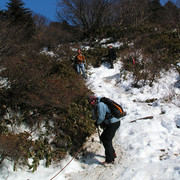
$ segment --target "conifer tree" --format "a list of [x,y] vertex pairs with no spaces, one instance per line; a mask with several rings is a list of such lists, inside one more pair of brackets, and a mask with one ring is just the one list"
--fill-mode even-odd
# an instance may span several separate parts
[[32,37],[34,30],[34,21],[32,16],[32,12],[27,8],[24,7],[25,5],[23,1],[21,0],[9,0],[6,7],[7,7],[6,15],[7,15],[8,20],[10,20],[12,26],[21,26],[26,39],[30,39],[28,38]]

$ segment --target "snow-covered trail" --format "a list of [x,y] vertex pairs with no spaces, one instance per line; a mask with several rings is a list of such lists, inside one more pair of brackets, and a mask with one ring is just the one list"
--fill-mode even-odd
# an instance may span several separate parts
[[[104,150],[103,146],[99,141],[98,133],[95,133],[88,141],[85,146],[87,153],[81,157],[81,153],[78,154],[79,159],[74,159],[69,155],[58,164],[54,163],[47,169],[44,165],[45,161],[41,161],[37,171],[33,173],[25,167],[17,171],[13,171],[13,164],[7,160],[6,166],[1,169],[0,176],[0,180],[51,180],[49,179],[58,180],[143,180],[180,180],[180,128],[176,128],[180,125],[180,86],[176,84],[180,75],[171,68],[168,72],[164,72],[162,78],[157,81],[153,86],[154,87],[145,86],[139,89],[131,87],[132,78],[130,74],[124,78],[120,77],[120,73],[123,74],[121,62],[117,61],[114,66],[114,69],[109,69],[108,64],[104,64],[98,68],[90,68],[88,71],[89,75],[86,81],[87,86],[98,96],[105,96],[119,102],[127,113],[127,115],[121,119],[121,125],[117,132],[113,142],[116,152],[118,156],[115,161],[115,164],[110,166],[104,167],[98,164],[104,160]],[[153,119],[140,120],[131,124],[130,121],[147,116],[153,116]],[[146,103],[146,100],[151,100],[155,99],[151,102]]]
[[[70,173],[65,176],[68,180],[74,180],[78,179],[87,180],[132,180],[176,180],[180,179],[180,141],[179,134],[180,130],[176,128],[174,120],[180,112],[180,108],[172,104],[168,105],[160,104],[158,101],[153,104],[143,103],[143,100],[149,98],[143,96],[149,96],[142,93],[134,91],[126,91],[126,87],[129,86],[128,82],[119,83],[121,80],[119,75],[120,73],[121,63],[120,61],[115,64],[114,69],[109,69],[108,65],[105,64],[98,68],[91,68],[89,71],[89,75],[87,81],[88,86],[96,95],[109,97],[122,105],[127,114],[121,121],[121,125],[114,139],[114,146],[118,156],[114,166],[104,167],[97,164],[101,161],[104,161],[104,150],[102,144],[99,143],[98,135],[96,133],[93,138],[95,140],[87,142],[86,147],[88,152],[86,156],[81,159],[80,167],[81,166],[83,170],[75,173]],[[131,123],[129,121],[146,116],[153,116],[153,119],[142,120],[135,123]],[[172,111],[172,107],[174,112],[170,114],[161,112]],[[154,95],[153,93],[148,97],[150,98]]]

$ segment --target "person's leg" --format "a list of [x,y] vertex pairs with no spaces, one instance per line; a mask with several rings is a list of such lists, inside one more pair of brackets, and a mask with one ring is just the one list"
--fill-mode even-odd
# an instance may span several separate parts
[[85,68],[83,62],[80,66],[83,76],[84,79],[86,77],[85,72]]
[[103,142],[103,143],[105,150],[105,155],[106,159],[105,157],[105,162],[113,162],[114,160],[114,154],[113,156],[114,152],[113,154],[114,150],[112,144],[112,139],[107,139],[107,140]]
[[118,123],[115,123],[107,125],[106,129],[103,132],[101,136],[101,140],[105,149],[106,162],[110,162],[114,161],[114,157],[115,159],[114,155],[115,151],[112,144],[112,140],[115,135],[116,130],[119,128],[120,124],[120,122],[116,122]]
[[109,60],[110,68],[115,68],[113,66],[113,62],[112,57],[109,57]]
[[113,60],[111,58],[110,63],[110,65],[112,69],[114,68],[113,64]]
[[76,65],[77,73],[80,74],[80,65],[78,64]]

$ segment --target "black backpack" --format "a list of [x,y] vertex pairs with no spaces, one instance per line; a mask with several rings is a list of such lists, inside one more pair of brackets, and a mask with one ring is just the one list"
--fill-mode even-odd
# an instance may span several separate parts
[[111,113],[114,117],[119,118],[123,117],[125,114],[122,107],[118,104],[112,100],[108,98],[104,97],[100,99],[101,100],[99,101],[104,103],[110,108],[111,112]]

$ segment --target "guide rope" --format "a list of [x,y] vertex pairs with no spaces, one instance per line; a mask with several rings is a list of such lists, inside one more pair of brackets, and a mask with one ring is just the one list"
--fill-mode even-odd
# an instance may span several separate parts
[[[91,136],[90,136],[83,145],[72,158],[58,173],[53,176],[50,180],[52,180],[56,177],[70,164],[75,158],[83,148],[88,140],[89,140]],[[130,123],[136,122],[138,120],[151,119],[154,117],[152,116],[148,116],[146,117],[140,118],[130,121]],[[98,129],[98,134],[100,137],[99,129],[98,127],[97,131]],[[91,134],[94,134],[96,130],[96,128],[93,133]]]
[[[52,180],[62,172],[72,161],[74,158],[75,160],[75,158],[83,148],[84,147],[86,142],[90,139],[91,136],[89,137],[88,138],[86,141],[83,145],[72,158],[59,172],[53,176],[50,180]],[[96,130],[95,128],[95,131],[91,134],[94,134]]]

